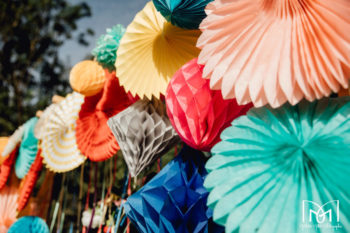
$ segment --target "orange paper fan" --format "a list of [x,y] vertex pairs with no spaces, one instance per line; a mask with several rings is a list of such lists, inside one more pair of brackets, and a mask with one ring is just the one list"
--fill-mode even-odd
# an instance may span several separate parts
[[199,58],[199,63],[205,65],[203,77],[210,78],[210,85],[212,89],[221,89],[224,99],[236,98],[239,104],[245,104],[251,102],[257,107],[269,104],[273,107],[279,107],[287,101],[294,105],[304,98],[310,101],[328,96],[333,92],[338,92],[341,87],[348,88],[350,76],[350,0],[237,0],[233,1],[217,0],[208,5],[206,9],[207,16],[199,26],[203,32],[196,45],[202,49]]
[[2,153],[8,142],[9,138],[10,137],[0,137],[0,165],[1,165],[3,161],[8,157],[6,156],[2,156]]
[[0,170],[0,190],[4,187],[9,177],[12,168],[14,163],[15,163],[19,148],[19,146],[17,146],[8,156],[3,162],[1,165]]
[[90,97],[86,97],[79,113],[79,117],[77,120],[76,134],[77,144],[80,151],[92,161],[103,161],[113,156],[119,149],[117,142],[114,137],[107,124],[107,119],[123,110],[134,102],[136,101],[130,98],[131,95],[126,94],[124,88],[119,85],[119,82],[114,73],[108,73],[106,70],[106,82],[102,92],[96,95]]

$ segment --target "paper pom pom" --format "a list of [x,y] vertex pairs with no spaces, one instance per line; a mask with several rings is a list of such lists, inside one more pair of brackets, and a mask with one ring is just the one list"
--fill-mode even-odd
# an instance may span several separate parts
[[[332,222],[321,222],[319,228],[315,217],[310,223],[308,210],[313,210],[312,202],[322,205],[333,200],[339,200],[340,232],[350,232],[349,224],[350,218],[349,206],[350,194],[350,184],[347,180],[350,176],[350,98],[341,98],[337,99],[325,99],[311,103],[304,100],[294,107],[286,103],[282,108],[274,109],[267,107],[249,110],[248,114],[233,121],[232,126],[223,131],[221,137],[222,141],[212,148],[213,157],[206,163],[206,168],[209,172],[204,185],[210,192],[208,199],[208,206],[214,209],[214,221],[226,226],[226,233],[234,232],[239,228],[239,232],[283,232],[287,233],[302,232],[303,226],[303,216],[307,216],[306,222],[312,230],[306,232],[318,232],[313,229],[323,229],[327,224],[338,225],[337,218],[333,217]],[[325,205],[325,210],[332,210],[335,214],[337,210],[336,202]]]
[[81,154],[77,147],[76,138],[75,136],[76,120],[82,104],[84,100],[83,96],[74,92],[73,94],[69,94],[64,100],[57,104],[47,120],[47,123],[45,127],[45,132],[42,141],[42,155],[44,159],[43,161],[49,169],[55,172],[64,172],[72,170],[78,167],[85,161],[86,157]]
[[152,0],[156,8],[165,18],[169,22],[176,26],[187,29],[198,29],[199,25],[206,16],[204,9],[209,2],[214,1],[212,0],[156,0]]
[[30,233],[49,233],[49,229],[45,221],[42,219],[38,217],[34,216],[24,216],[26,217],[22,217],[15,222],[10,228],[8,232],[9,233],[25,233],[23,232]]
[[318,0],[314,1],[308,0],[274,0],[244,0],[228,1],[218,0],[207,5],[207,16],[199,27],[203,32],[199,39],[197,44],[202,50],[199,56],[199,64],[206,64],[202,76],[210,78],[211,87],[215,89],[221,89],[224,98],[236,98],[239,104],[245,104],[252,101],[256,107],[269,104],[276,109],[287,101],[293,105],[305,98],[310,101],[321,98],[339,90],[341,86],[348,87],[350,76],[350,17],[350,1],[344,0]]
[[34,129],[38,119],[37,117],[33,117],[24,124],[24,132],[21,144],[20,145],[18,156],[16,160],[15,166],[15,170],[16,176],[20,179],[21,179],[26,175],[29,170],[31,165],[34,161],[38,150],[38,140],[34,135]]
[[125,211],[127,215],[139,230],[141,232],[180,232],[185,233],[214,232],[216,233],[223,232],[223,229],[212,222],[212,211],[206,205],[208,193],[203,186],[203,182],[206,175],[202,153],[185,146],[178,156],[168,164],[149,182],[136,193],[130,196],[125,204]]
[[154,96],[159,99],[160,94],[165,94],[168,83],[173,75],[180,67],[193,58],[198,56],[200,50],[195,47],[197,39],[200,33],[200,30],[185,30],[172,25],[166,21],[160,13],[155,8],[152,2],[148,2],[142,11],[137,14],[133,22],[127,27],[126,32],[121,40],[119,48],[117,52],[116,68],[120,83],[126,90],[131,92],[134,96],[137,95],[141,98],[145,96],[150,99]]
[[[98,227],[102,224],[103,219],[101,210],[97,209],[95,209],[95,211],[92,223],[92,229],[94,229]],[[87,210],[86,210],[83,212],[81,221],[83,226],[88,227],[89,227],[91,219],[92,211],[91,209]]]
[[133,177],[137,176],[141,171],[159,157],[165,153],[178,142],[178,137],[165,113],[165,106],[159,101],[150,102],[145,100],[140,100],[126,109],[108,120],[108,125],[112,131],[123,153],[124,159],[128,167],[129,171]]
[[96,48],[92,51],[92,53],[96,58],[97,61],[105,68],[106,68],[111,71],[115,69],[114,65],[117,57],[117,50],[119,46],[120,42],[121,39],[125,32],[125,28],[120,24],[116,25],[110,29],[106,30],[107,34],[103,35],[98,39]]
[[16,220],[17,213],[16,212],[16,202],[18,194],[17,189],[13,187],[7,187],[7,186],[1,190],[0,193],[0,233],[7,233],[9,228]]
[[200,150],[209,151],[220,139],[220,135],[221,131],[230,125],[232,120],[246,113],[252,105],[239,106],[235,100],[223,100],[222,96],[220,91],[214,91],[209,89],[209,80],[202,79],[202,74],[203,66],[197,64],[197,59],[193,59],[176,72],[168,87],[166,96],[167,112],[170,120],[175,129],[183,141],[192,147]]
[[43,159],[41,156],[41,149],[39,149],[35,159],[28,172],[24,179],[22,184],[21,185],[19,195],[17,202],[18,203],[17,208],[18,211],[22,211],[26,205],[31,195],[39,176],[42,169],[43,163],[42,164]]
[[18,153],[19,147],[16,147],[6,158],[1,165],[0,170],[0,190],[4,187],[8,179],[11,172],[12,167],[16,160]]
[[8,155],[12,152],[14,151],[21,141],[23,136],[24,130],[24,129],[23,125],[18,128],[17,129],[10,137],[7,144],[6,145],[1,154],[4,157]]
[[124,88],[120,86],[118,80],[115,76],[115,73],[110,73],[106,72],[106,82],[102,93],[90,97],[86,97],[79,113],[79,117],[77,120],[76,137],[79,150],[92,161],[103,161],[113,156],[119,149],[117,142],[107,124],[109,118],[123,110],[134,102],[125,92]]
[[105,80],[105,73],[103,68],[98,63],[94,61],[87,60],[79,63],[75,65],[72,69],[70,73],[70,84],[73,90],[85,96],[91,96],[96,94],[100,92],[104,86]]

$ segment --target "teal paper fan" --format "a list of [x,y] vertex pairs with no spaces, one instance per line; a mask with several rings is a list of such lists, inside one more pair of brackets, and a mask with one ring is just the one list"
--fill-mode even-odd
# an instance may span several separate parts
[[125,32],[125,29],[122,25],[118,24],[111,28],[106,30],[107,34],[101,35],[97,42],[97,46],[96,47],[92,52],[92,53],[96,58],[97,61],[105,68],[106,68],[111,71],[115,69],[114,65],[116,60],[118,46],[119,48],[120,41]]
[[207,205],[215,211],[213,217],[215,222],[225,226],[227,233],[231,233],[239,229],[239,232],[248,233],[253,232],[262,233],[329,232],[350,232],[350,97],[335,99],[323,99],[312,103],[304,101],[294,107],[286,103],[282,108],[274,109],[267,107],[251,109],[248,114],[235,120],[230,127],[224,130],[221,135],[222,140],[212,148],[213,157],[207,162],[206,167],[209,173],[205,181],[204,185],[210,192]]
[[8,231],[8,233],[48,233],[50,232],[48,227],[45,221],[42,219],[38,217],[34,216],[25,216],[20,218],[13,224],[12,224]]
[[34,129],[38,119],[37,117],[33,117],[24,124],[24,132],[19,150],[19,152],[15,165],[15,170],[16,176],[20,179],[21,179],[26,175],[29,170],[32,163],[33,163],[37,153],[38,147],[38,140],[34,135]]

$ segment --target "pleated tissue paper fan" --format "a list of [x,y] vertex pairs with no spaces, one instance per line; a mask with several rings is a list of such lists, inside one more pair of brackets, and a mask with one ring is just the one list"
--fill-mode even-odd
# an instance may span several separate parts
[[212,222],[212,210],[206,206],[208,193],[203,186],[204,179],[207,174],[204,167],[203,155],[201,152],[185,146],[177,157],[169,163],[150,181],[146,184],[137,192],[130,196],[125,204],[125,212],[141,233],[142,232],[146,233],[157,232],[168,233],[172,232],[191,233],[203,233],[211,232],[220,233],[224,229]]
[[199,30],[185,30],[177,27],[167,22],[164,18],[155,8],[153,2],[148,2],[143,10],[136,15],[132,23],[127,27],[126,32],[122,38],[117,52],[116,67],[120,83],[126,90],[131,92],[133,96],[138,95],[141,99],[145,96],[150,99],[154,96],[159,99],[160,94],[165,94],[166,89],[169,81],[174,74],[180,67],[193,58],[198,56],[199,50],[195,45],[200,32]]
[[31,165],[34,161],[38,150],[38,140],[34,135],[34,129],[38,119],[37,117],[33,117],[24,124],[24,132],[21,144],[19,150],[17,158],[15,164],[15,170],[16,176],[20,179],[21,179],[26,175],[29,170]]
[[70,73],[69,81],[71,86],[74,91],[79,93],[85,96],[91,96],[96,94],[100,92],[104,86],[105,78],[105,73],[103,67],[94,61],[86,60],[75,65],[72,69]]
[[[304,100],[294,107],[287,103],[277,110],[270,107],[256,108],[251,109],[247,114],[233,121],[232,126],[224,130],[221,135],[222,141],[213,147],[212,152],[213,156],[207,161],[206,168],[209,173],[205,180],[204,186],[210,191],[207,205],[215,211],[213,217],[215,222],[225,226],[227,233],[234,232],[239,228],[239,232],[273,233],[315,232],[333,232],[338,225],[337,232],[350,232],[350,184],[348,180],[350,176],[350,97],[344,97],[335,99],[324,99],[310,103]],[[323,208],[324,212],[319,212],[317,220],[310,210],[318,212],[319,208]],[[329,222],[328,209],[334,214]],[[326,217],[322,220],[323,213]],[[310,221],[310,212],[312,217]]]
[[217,0],[208,4],[206,9],[207,17],[202,21],[200,28],[203,32],[198,40],[197,46],[202,49],[199,58],[199,64],[205,64],[203,76],[210,79],[211,89],[221,89],[224,99],[236,98],[239,104],[245,104],[252,101],[256,107],[268,104],[276,108],[288,102],[294,105],[304,98],[310,101],[328,96],[333,92],[338,92],[341,87],[348,88],[350,78],[350,26],[350,1],[344,0],[240,0],[233,1]]
[[[1,155],[3,151],[8,143],[9,139],[9,137],[0,137],[0,155]],[[1,165],[3,161],[8,157],[6,156],[0,156],[0,166]]]
[[123,154],[124,159],[128,167],[131,176],[135,177],[146,167],[165,153],[179,141],[178,135],[177,135],[165,113],[165,106],[159,101],[154,99],[153,102],[145,100],[140,100],[135,103],[123,111],[112,117],[108,121],[108,125],[113,133],[118,143]]
[[200,22],[207,16],[204,10],[207,4],[214,0],[152,0],[156,8],[165,18],[169,22],[176,26],[187,29],[198,29]]
[[48,117],[52,114],[51,113],[55,107],[56,104],[51,104],[45,109],[40,117],[37,122],[34,129],[34,135],[38,140],[42,140],[45,130],[45,126],[47,122]]
[[42,219],[38,217],[34,216],[26,216],[19,218],[10,228],[8,232],[9,233],[25,233],[23,232],[30,233],[49,233],[49,229],[45,221]]
[[96,59],[103,67],[109,69],[107,70],[111,71],[115,69],[114,65],[117,57],[117,50],[119,46],[120,42],[121,39],[125,32],[125,28],[121,24],[117,24],[111,28],[106,30],[107,34],[101,35],[97,42],[97,44],[92,53],[96,58]]
[[193,59],[176,72],[169,84],[167,89],[166,98],[167,111],[170,121],[181,138],[185,143],[196,149],[208,151],[220,140],[220,134],[222,130],[229,126],[233,119],[245,114],[252,106],[251,104],[239,106],[235,100],[223,100],[221,92],[217,90],[210,90],[209,85],[209,80],[203,79],[202,74],[203,66],[197,64],[197,59]]
[[84,97],[78,93],[74,92],[68,95],[64,100],[58,103],[48,118],[42,142],[42,149],[43,163],[46,164],[46,167],[55,172],[64,172],[72,170],[81,165],[85,161],[86,157],[82,155],[77,146],[75,134],[76,122],[81,106],[84,101]]
[[1,165],[0,168],[0,190],[5,186],[8,179],[10,175],[11,171],[12,168],[16,160],[18,153],[19,147],[16,147],[5,159]]
[[79,118],[77,119],[76,136],[78,148],[88,158],[93,161],[102,161],[111,157],[119,150],[119,146],[107,124],[108,119],[126,108],[133,103],[133,102],[125,91],[124,88],[119,85],[119,82],[114,72],[110,73],[106,71],[106,82],[103,91],[94,96],[86,97],[79,113]]
[[27,174],[23,180],[20,188],[19,195],[17,201],[17,209],[18,211],[22,211],[25,207],[26,206],[34,188],[36,183],[39,178],[40,173],[42,169],[43,163],[42,164],[43,158],[41,155],[41,150],[39,147],[36,157]]
[[11,187],[5,186],[0,192],[0,233],[6,233],[8,232],[8,228],[16,221],[16,215],[17,217],[16,208],[17,204],[16,202],[18,194],[18,190],[14,187]]
[[23,125],[19,127],[15,130],[15,131],[10,137],[7,144],[6,145],[1,154],[3,158],[4,157],[8,155],[16,149],[16,148],[20,143],[22,139],[24,131],[24,129]]

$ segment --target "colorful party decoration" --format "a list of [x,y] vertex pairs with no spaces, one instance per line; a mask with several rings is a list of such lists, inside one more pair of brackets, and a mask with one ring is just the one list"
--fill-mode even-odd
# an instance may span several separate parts
[[[294,107],[287,103],[280,108],[274,110],[270,107],[256,108],[251,109],[248,113],[232,122],[232,126],[224,130],[221,135],[222,141],[213,147],[212,151],[213,157],[207,162],[206,167],[209,173],[205,180],[204,186],[211,192],[208,198],[208,206],[214,209],[213,221],[225,226],[226,233],[235,232],[239,228],[239,232],[301,232],[304,223],[303,216],[307,216],[306,223],[310,225],[305,231],[310,232],[318,232],[314,229],[324,229],[325,225],[338,226],[337,231],[342,232],[349,232],[350,211],[349,213],[350,183],[348,183],[350,159],[350,97],[334,99],[327,98],[310,103],[304,100]],[[314,208],[312,202],[322,205],[328,203],[324,208],[342,216],[338,220],[334,217],[330,221],[319,221],[313,217],[309,220],[309,211]]]
[[18,156],[16,160],[15,166],[15,170],[16,176],[20,179],[21,179],[26,175],[35,159],[38,149],[38,140],[34,135],[34,129],[38,119],[37,117],[33,117],[24,124],[24,131],[22,141],[20,145]]
[[[94,229],[99,227],[103,222],[102,212],[99,208],[98,210],[95,210],[95,211],[92,222],[91,228]],[[88,227],[89,227],[92,215],[92,211],[93,210],[89,209],[83,212],[81,221],[83,226]]]
[[75,134],[76,120],[82,104],[85,98],[79,93],[74,92],[68,95],[65,99],[57,104],[47,120],[47,123],[45,127],[45,132],[42,141],[42,151],[43,161],[47,168],[55,172],[64,172],[69,171],[81,165],[85,161],[86,157],[82,155],[77,146]]
[[159,101],[153,99],[153,102],[145,100],[140,100],[135,103],[123,111],[112,117],[108,121],[108,125],[113,133],[119,145],[130,173],[133,177],[137,176],[141,171],[155,160],[166,152],[178,142],[178,137],[165,113],[165,106]]
[[[0,137],[0,156],[8,143],[9,139],[9,137]],[[1,156],[0,157],[0,166],[2,163],[6,158],[6,155],[5,157]]]
[[71,86],[74,91],[79,93],[85,96],[92,96],[100,92],[104,86],[105,80],[105,73],[103,67],[99,65],[96,61],[85,60],[75,65],[72,69],[70,73],[69,81]]
[[204,179],[207,173],[204,168],[203,154],[200,152],[188,147],[184,147],[180,154],[168,164],[150,181],[137,192],[130,196],[125,204],[125,211],[127,215],[139,230],[139,232],[180,232],[184,233],[213,232],[220,233],[224,230],[212,222],[212,211],[206,205],[208,193],[203,186]]
[[7,181],[9,177],[13,166],[16,160],[18,153],[19,147],[16,147],[5,159],[1,165],[0,168],[0,190],[5,186]]
[[166,97],[167,111],[170,121],[181,138],[185,143],[196,149],[208,151],[220,140],[220,135],[221,131],[230,125],[233,119],[245,114],[252,106],[251,104],[239,106],[235,100],[223,100],[221,92],[216,90],[210,90],[209,84],[209,80],[203,79],[202,76],[203,66],[197,64],[197,59],[193,59],[176,72],[167,89]]
[[120,24],[116,25],[110,29],[109,28],[105,31],[108,33],[101,35],[97,42],[96,49],[95,47],[92,53],[96,58],[97,61],[105,68],[106,68],[111,71],[115,69],[114,65],[117,57],[117,50],[119,46],[120,42],[121,39],[125,32],[125,28]]
[[176,26],[187,29],[198,29],[200,23],[206,16],[204,9],[208,3],[213,0],[152,0],[156,8],[165,18],[169,22]]
[[18,194],[18,190],[14,187],[10,187],[6,186],[0,192],[0,233],[6,233],[8,232],[8,228],[16,221],[16,215],[17,217],[16,208],[17,204],[16,202]]
[[350,60],[350,38],[348,32],[350,28],[350,20],[349,13],[350,1],[340,0],[329,1],[325,0],[309,1],[266,1],[247,0],[227,1],[218,0],[208,4],[206,11],[208,15],[201,24],[200,28],[203,32],[198,41],[197,46],[202,49],[199,58],[199,64],[205,64],[203,76],[210,79],[210,86],[214,89],[221,89],[224,99],[235,98],[240,105],[252,102],[258,107],[268,104],[275,108],[281,106],[287,101],[294,105],[304,98],[310,101],[328,96],[333,92],[338,92],[341,87],[347,88],[349,84]]
[[49,229],[45,221],[42,219],[38,217],[34,216],[26,216],[18,219],[10,228],[8,232],[9,233],[21,233],[25,232],[30,233],[49,233]]
[[117,53],[116,68],[120,83],[126,90],[131,92],[133,96],[138,95],[141,99],[145,96],[151,99],[152,95],[159,99],[160,94],[165,94],[166,89],[169,81],[174,74],[180,67],[193,58],[198,56],[199,50],[195,45],[200,32],[199,30],[185,30],[172,25],[171,23],[167,23],[163,17],[155,8],[153,2],[148,2],[142,11],[137,14],[131,24],[127,27],[126,32],[122,38]]
[[79,117],[77,120],[76,134],[77,144],[80,151],[92,161],[103,161],[113,156],[119,149],[117,142],[107,124],[107,120],[114,115],[122,111],[134,102],[125,92],[124,88],[119,85],[119,82],[114,73],[110,73],[106,72],[106,82],[102,92],[94,96],[86,97],[79,113]]
[[6,145],[1,154],[3,158],[4,157],[8,155],[12,152],[14,151],[21,141],[24,133],[24,129],[23,125],[19,127],[15,130],[15,131],[10,137]]
[[55,107],[55,104],[51,104],[43,111],[35,126],[34,131],[34,135],[38,140],[42,140],[43,136],[45,132],[45,126],[47,122],[48,117],[50,116]]

